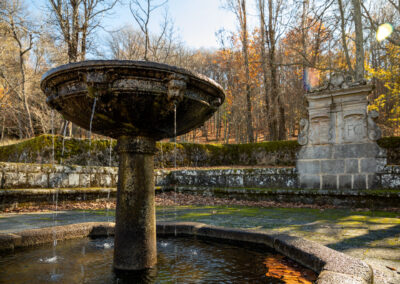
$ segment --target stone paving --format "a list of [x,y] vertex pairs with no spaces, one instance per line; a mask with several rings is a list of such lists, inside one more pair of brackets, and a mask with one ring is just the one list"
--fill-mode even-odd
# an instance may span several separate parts
[[[328,209],[324,210],[301,208],[264,208],[233,206],[182,206],[178,207],[159,207],[157,211],[157,221],[193,221],[222,226],[261,229],[265,229],[297,236],[323,244],[329,247],[364,260],[376,269],[378,283],[400,283],[400,213],[376,211],[354,211],[343,209]],[[114,221],[114,211],[99,210],[87,211],[76,211],[47,212],[18,214],[11,213],[7,214],[0,214],[0,233],[20,231],[26,229],[93,221]]]

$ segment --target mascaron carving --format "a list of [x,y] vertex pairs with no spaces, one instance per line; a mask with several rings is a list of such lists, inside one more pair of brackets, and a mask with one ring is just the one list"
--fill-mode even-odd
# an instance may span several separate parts
[[185,76],[179,74],[173,73],[169,78],[168,86],[167,99],[170,101],[178,102],[182,101],[186,90],[187,82],[188,78]]

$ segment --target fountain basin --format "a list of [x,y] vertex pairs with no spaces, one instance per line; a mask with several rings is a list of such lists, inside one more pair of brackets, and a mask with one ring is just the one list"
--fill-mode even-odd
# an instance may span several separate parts
[[92,131],[99,134],[115,138],[122,136],[134,137],[138,136],[151,137],[156,140],[174,136],[174,104],[177,108],[176,129],[177,135],[181,135],[203,124],[217,109],[224,102],[224,92],[221,86],[212,80],[200,74],[176,67],[153,62],[118,60],[90,60],[60,66],[49,71],[42,76],[41,87],[47,97],[47,103],[63,115],[68,120],[86,129],[90,129],[90,124],[93,104],[96,97],[96,104],[92,124]]
[[[149,270],[144,273],[114,274],[112,269],[113,237],[103,238],[82,238],[58,243],[56,249],[50,244],[18,251],[11,255],[6,255],[2,260],[0,281],[16,284],[29,283],[120,283],[231,283],[282,283],[282,280],[304,279],[304,272],[309,280],[316,280],[315,273],[277,254],[271,250],[258,246],[240,243],[229,243],[206,239],[187,237],[160,237],[157,242],[158,256],[157,269]],[[311,281],[301,281],[297,283],[311,283]]]
[[[316,283],[372,283],[373,276],[372,270],[367,264],[360,260],[351,257],[314,242],[283,234],[270,233],[266,231],[249,230],[212,226],[200,223],[190,222],[180,222],[176,223],[157,223],[157,236],[192,236],[197,238],[216,239],[225,242],[235,241],[249,243],[262,246],[276,251],[286,256],[319,274]],[[11,251],[17,248],[26,247],[47,243],[53,243],[54,238],[59,240],[88,237],[108,237],[114,234],[114,223],[97,223],[93,222],[22,231],[11,234],[0,234],[0,251],[3,255],[6,251]]]

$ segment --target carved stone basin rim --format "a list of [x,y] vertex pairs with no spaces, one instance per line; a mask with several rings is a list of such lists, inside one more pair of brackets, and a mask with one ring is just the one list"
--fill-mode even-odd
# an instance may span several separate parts
[[[156,70],[164,72],[174,73],[178,73],[184,75],[190,76],[192,80],[200,80],[208,83],[212,87],[218,89],[223,93],[224,91],[222,87],[217,83],[213,80],[202,74],[182,68],[161,63],[146,61],[120,60],[87,60],[84,61],[66,64],[59,66],[48,71],[42,76],[41,81],[41,88],[43,88],[51,78],[55,76],[56,74],[63,73],[68,70],[75,69],[79,72],[79,69],[85,69],[89,67],[93,67],[93,70],[98,70],[115,67],[116,68],[126,68],[139,69],[137,68]],[[225,99],[223,95],[222,100]]]
[[115,138],[123,136],[140,136],[151,137],[157,140],[174,136],[174,108],[177,107],[177,135],[181,135],[203,124],[217,109],[223,103],[225,96],[222,87],[214,81],[203,75],[188,70],[165,64],[143,61],[115,60],[89,60],[60,66],[49,71],[42,76],[41,87],[47,97],[47,103],[62,114],[64,118],[88,130],[93,106],[95,107],[94,115],[91,127],[93,132]]

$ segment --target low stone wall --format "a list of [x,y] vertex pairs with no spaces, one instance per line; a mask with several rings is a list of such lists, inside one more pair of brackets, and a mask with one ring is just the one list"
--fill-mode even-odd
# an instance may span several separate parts
[[20,189],[25,188],[75,188],[98,187],[116,187],[118,169],[113,167],[96,167],[74,166],[69,166],[42,164],[5,163],[0,163],[0,188],[5,189],[16,188]]
[[[59,165],[37,164],[7,163],[0,163],[0,189],[49,188],[61,188],[116,187],[118,176],[118,168],[112,167],[64,166]],[[239,187],[254,187],[287,188],[297,186],[297,177],[295,168],[264,168],[252,169],[188,169],[172,171],[159,169],[155,171],[155,182],[157,186],[183,185],[196,186]]]
[[185,186],[197,186],[220,187],[243,187],[250,188],[254,187],[277,188],[297,188],[297,173],[295,168],[286,167],[284,168],[279,168],[231,169],[188,169],[172,171],[169,175],[168,182],[169,185]]
[[[242,200],[288,202],[323,205],[327,204],[336,206],[377,208],[398,207],[400,196],[400,166],[385,166],[379,177],[385,189],[365,190],[334,189],[330,190],[300,189],[296,168],[223,168],[163,170],[155,170],[155,179],[156,189],[165,191],[174,190],[185,193]],[[0,163],[0,176],[1,180],[0,199],[0,210],[32,204],[53,203],[56,195],[58,201],[69,201],[98,200],[116,197],[117,167],[91,167],[9,163]]]
[[[176,186],[230,188],[267,188],[294,189],[299,187],[297,169],[292,167],[277,167],[273,168],[234,168],[182,169],[173,170],[161,169],[155,170],[155,182],[156,186],[167,187]],[[0,189],[7,189],[70,188],[116,188],[118,177],[118,168],[114,167],[67,166],[43,164],[0,163]],[[382,188],[389,189],[400,189],[400,166],[384,166],[378,177],[382,184]]]

